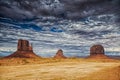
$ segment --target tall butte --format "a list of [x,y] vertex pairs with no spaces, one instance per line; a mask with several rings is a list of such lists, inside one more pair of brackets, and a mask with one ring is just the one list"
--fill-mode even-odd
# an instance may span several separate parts
[[29,44],[29,41],[20,39],[18,40],[17,51],[12,54],[8,56],[5,57],[8,58],[17,57],[20,58],[33,58],[40,57],[36,55],[33,51],[32,45]]
[[102,45],[96,44],[98,45],[93,45],[90,49],[90,54],[89,58],[109,58],[105,55],[104,51],[105,53],[104,48]]
[[63,55],[63,51],[60,49],[59,49],[54,57],[55,58],[68,58]]

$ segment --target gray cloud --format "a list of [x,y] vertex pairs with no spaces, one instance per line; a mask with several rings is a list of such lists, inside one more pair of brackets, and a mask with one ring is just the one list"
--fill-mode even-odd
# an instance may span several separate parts
[[[0,0],[0,52],[3,56],[3,52],[11,53],[15,51],[16,49],[17,40],[20,39],[26,39],[33,43],[34,49],[35,52],[40,55],[45,56],[53,56],[56,52],[59,49],[63,49],[65,53],[66,56],[73,56],[88,55],[90,46],[94,44],[101,44],[105,47],[106,51],[111,52],[111,51],[116,52],[120,52],[120,33],[119,35],[120,28],[118,24],[117,26],[117,22],[119,24],[120,17],[119,15],[120,11],[119,4],[119,0]],[[116,55],[120,55],[119,53],[116,53]],[[18,21],[20,20],[24,20],[22,21]],[[108,53],[106,54],[110,54],[112,53]]]
[[36,17],[45,16],[53,16],[72,19],[77,19],[89,16],[103,14],[114,14],[118,15],[119,14],[116,14],[120,12],[119,7],[119,0],[1,0],[0,3],[0,14],[4,16],[13,18],[18,19],[23,19]]

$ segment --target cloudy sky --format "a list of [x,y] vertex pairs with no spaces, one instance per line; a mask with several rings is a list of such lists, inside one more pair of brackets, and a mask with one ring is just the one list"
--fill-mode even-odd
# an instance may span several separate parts
[[113,55],[120,56],[120,14],[120,5],[119,7],[120,1],[118,0],[0,0],[0,54],[1,56],[5,56],[10,54],[16,51],[17,41],[19,39],[24,39],[28,40],[32,43],[34,50],[35,53],[41,56],[45,57],[49,57],[54,56],[58,49],[62,49],[63,50],[65,55],[68,56],[85,56],[89,55],[89,49],[92,45],[96,44],[100,44],[104,46],[105,47],[106,55]]

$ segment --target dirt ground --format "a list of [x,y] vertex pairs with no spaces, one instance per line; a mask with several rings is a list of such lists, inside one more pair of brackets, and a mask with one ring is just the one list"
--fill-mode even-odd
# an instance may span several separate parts
[[40,63],[33,64],[15,65],[1,65],[0,68],[0,80],[120,80],[120,61],[108,61],[110,62],[102,61],[98,61],[94,60],[92,61],[81,59],[80,60],[78,59],[73,60],[69,59],[65,59],[67,60],[59,60],[55,62],[51,61],[52,62]]

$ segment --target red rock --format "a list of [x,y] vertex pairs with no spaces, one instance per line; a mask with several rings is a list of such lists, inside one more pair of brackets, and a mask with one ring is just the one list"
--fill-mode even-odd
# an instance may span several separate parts
[[33,52],[32,45],[29,44],[29,41],[20,39],[18,41],[17,51],[12,54],[8,56],[5,57],[8,58],[17,57],[20,58],[32,58],[39,57]]
[[60,51],[59,49],[54,57],[55,58],[68,58],[63,55],[63,52],[60,48]]
[[100,54],[104,55],[104,49],[102,45],[93,45],[90,49],[90,55],[95,55]]
[[32,48],[32,47],[33,46],[29,45],[29,41],[25,40],[20,40],[22,39],[18,40],[18,45],[17,50],[20,51],[33,51]]
[[93,45],[90,49],[90,58],[109,58],[105,55],[104,51],[104,47],[101,45]]

